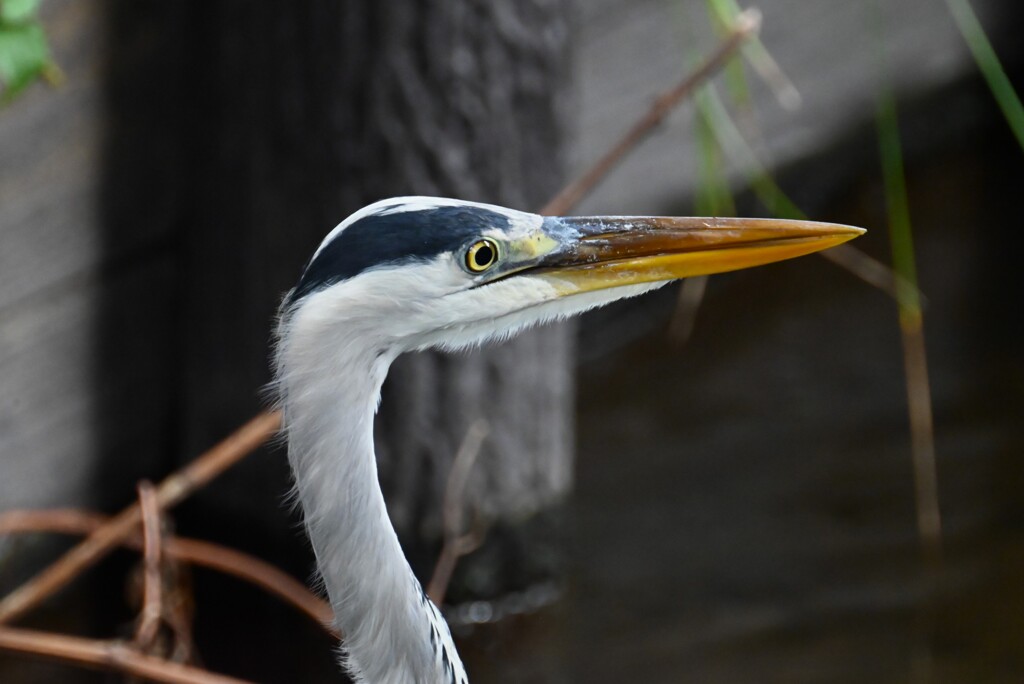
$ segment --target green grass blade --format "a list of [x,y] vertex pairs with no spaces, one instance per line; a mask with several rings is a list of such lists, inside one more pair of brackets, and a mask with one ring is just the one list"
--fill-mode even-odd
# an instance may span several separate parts
[[696,150],[698,166],[698,181],[695,206],[697,214],[711,216],[730,216],[736,213],[735,201],[728,181],[721,148],[715,136],[708,102],[708,91],[706,87],[696,94],[698,114],[695,124]]
[[[775,94],[779,102],[785,109],[794,110],[800,107],[802,99],[800,93],[779,66],[759,37],[755,37],[744,45],[743,53],[750,63]],[[731,25],[735,17],[743,11],[736,0],[707,0],[706,5],[713,21],[720,30]]]
[[920,317],[920,299],[917,287],[916,263],[914,254],[910,212],[908,201],[897,111],[894,97],[887,91],[880,94],[876,117],[880,156],[882,168],[894,269],[905,286],[897,288],[897,298],[902,316]]
[[758,198],[772,215],[790,218],[806,218],[805,213],[784,193],[747,143],[745,138],[728,111],[716,89],[711,85],[705,86],[706,96],[704,106],[707,111],[706,116],[718,141],[727,154],[739,164],[746,175],[748,183]]
[[968,0],[946,0],[947,5],[958,27],[1004,116],[1020,146],[1024,150],[1024,108],[1005,71]]
[[[894,268],[897,274],[896,293],[903,350],[911,439],[911,452],[914,474],[916,516],[920,541],[925,563],[926,579],[933,583],[942,566],[943,547],[941,513],[934,431],[934,423],[921,303],[918,287],[910,213],[900,135],[896,100],[890,84],[885,27],[877,0],[873,5],[881,77],[877,102],[876,121]],[[926,677],[931,670],[934,658],[928,637],[931,628],[925,627],[921,635],[921,657],[915,665]]]

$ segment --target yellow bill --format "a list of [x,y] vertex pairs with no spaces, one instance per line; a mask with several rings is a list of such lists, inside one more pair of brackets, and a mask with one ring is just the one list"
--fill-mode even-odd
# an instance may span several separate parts
[[725,272],[776,262],[823,250],[843,243],[864,233],[864,229],[839,224],[779,219],[661,217],[557,217],[544,219],[543,225],[544,241],[552,248],[527,267],[534,274],[544,276],[574,292],[579,292]]

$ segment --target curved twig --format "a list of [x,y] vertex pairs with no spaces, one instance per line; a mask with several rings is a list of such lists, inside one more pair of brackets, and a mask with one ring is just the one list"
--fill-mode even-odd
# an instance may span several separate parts
[[489,430],[488,422],[482,418],[477,420],[469,427],[455,456],[448,476],[443,503],[442,519],[443,529],[443,546],[427,589],[428,596],[438,607],[442,604],[456,564],[460,557],[469,553],[478,548],[482,535],[472,533],[466,534],[463,529],[464,494],[470,472],[474,464]]
[[88,667],[122,672],[154,681],[175,684],[246,684],[246,681],[194,667],[171,662],[141,653],[124,642],[113,640],[93,640],[77,637],[4,626],[0,626],[0,649],[33,655],[38,657],[75,663]]
[[[337,639],[341,637],[332,626],[333,612],[329,605],[310,591],[301,583],[272,565],[250,555],[212,543],[193,539],[169,536],[165,539],[164,550],[168,556],[184,562],[213,569],[236,577],[264,589],[304,613]],[[108,523],[109,517],[96,513],[73,509],[54,509],[41,511],[18,510],[0,514],[0,535],[33,532],[48,532],[77,535],[89,535]],[[141,541],[136,534],[119,540],[119,544],[137,549],[141,548]]]
[[135,645],[142,653],[148,653],[156,638],[163,614],[163,577],[162,566],[163,534],[159,507],[157,505],[154,488],[150,482],[142,481],[137,486],[142,519],[143,536],[142,541],[144,567],[143,600],[135,635]]
[[[133,504],[95,530],[85,539],[44,570],[13,591],[0,602],[0,624],[16,619],[63,587],[83,570],[92,565],[118,545],[137,528],[141,520],[140,506]],[[156,498],[161,509],[172,507],[262,444],[279,429],[281,419],[279,412],[262,412],[183,469],[167,477],[156,490]]]

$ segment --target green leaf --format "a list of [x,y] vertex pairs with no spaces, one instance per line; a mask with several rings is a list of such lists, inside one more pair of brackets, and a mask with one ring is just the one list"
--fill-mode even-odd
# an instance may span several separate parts
[[49,49],[42,26],[36,23],[17,25],[0,25],[0,82],[4,84],[3,98],[9,100],[43,73],[50,61]]
[[14,24],[19,23],[25,23],[33,20],[38,10],[40,0],[0,0],[0,23]]

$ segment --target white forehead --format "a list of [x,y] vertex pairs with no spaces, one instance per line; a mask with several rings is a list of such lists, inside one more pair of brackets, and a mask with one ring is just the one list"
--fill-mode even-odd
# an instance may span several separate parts
[[380,200],[356,211],[345,219],[327,234],[314,254],[314,260],[324,247],[335,239],[348,227],[363,218],[374,215],[382,216],[447,207],[470,207],[483,209],[502,214],[509,218],[511,236],[516,237],[520,233],[525,233],[540,226],[543,220],[540,216],[495,205],[449,198],[425,196],[404,196]]

